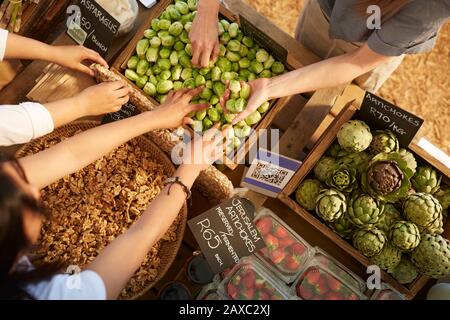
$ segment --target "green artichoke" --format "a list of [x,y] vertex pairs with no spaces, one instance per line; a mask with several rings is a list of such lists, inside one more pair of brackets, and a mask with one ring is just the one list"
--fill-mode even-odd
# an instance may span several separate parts
[[351,120],[343,125],[337,134],[337,138],[340,145],[345,151],[350,152],[360,152],[368,148],[372,140],[372,135],[370,129],[365,122],[357,120]]
[[337,162],[340,166],[344,166],[356,169],[358,176],[361,176],[366,169],[367,166],[370,160],[370,157],[368,153],[364,151],[357,153],[350,153],[341,157],[338,158]]
[[443,222],[442,207],[438,200],[431,195],[426,193],[416,193],[408,196],[403,204],[403,214],[406,219],[416,224],[418,227],[421,233],[440,234],[443,232]]
[[435,235],[425,234],[422,239],[418,247],[411,253],[411,258],[418,270],[432,278],[438,279],[450,275],[450,241],[439,235]]
[[447,217],[447,210],[450,206],[450,187],[446,186],[441,186],[438,191],[434,194],[435,198],[439,201],[443,208],[443,214],[446,219]]
[[326,155],[335,158],[337,158],[345,156],[349,154],[350,153],[346,151],[342,149],[342,148],[337,141],[335,141],[326,152]]
[[347,208],[345,195],[337,190],[331,189],[327,189],[320,192],[316,200],[316,212],[319,217],[328,222],[333,222],[337,220],[341,215],[345,213]]
[[377,265],[382,269],[387,271],[388,272],[392,272],[397,266],[400,262],[402,257],[402,252],[388,243],[384,246],[384,247],[379,254],[376,255],[371,258],[371,262]]
[[383,216],[384,212],[384,205],[369,195],[363,194],[355,194],[348,200],[348,218],[355,226],[360,227],[371,227],[377,224]]
[[384,233],[380,230],[375,228],[364,228],[366,229],[361,229],[355,232],[353,236],[353,243],[354,247],[360,251],[364,255],[369,258],[374,256],[380,253],[384,246],[386,242],[386,237]]
[[314,210],[315,208],[316,200],[322,188],[320,181],[313,179],[307,179],[301,183],[298,187],[295,194],[296,200],[303,207],[308,210]]
[[354,226],[351,222],[349,218],[347,213],[343,213],[336,221],[329,224],[329,225],[333,231],[342,237],[346,239],[351,239],[351,236],[354,230]]
[[393,223],[390,229],[388,234],[388,238],[393,246],[402,251],[407,252],[411,251],[419,245],[420,241],[420,233],[418,227],[414,223],[406,221],[399,221],[394,223]]
[[401,219],[401,215],[399,211],[391,204],[385,204],[384,207],[384,213],[378,224],[375,226],[387,234],[388,233],[391,226],[394,222],[402,220]]
[[415,174],[412,178],[411,181],[414,188],[417,192],[422,192],[434,194],[439,188],[441,180],[441,175],[437,173],[435,169],[429,166],[419,166]]
[[413,264],[408,256],[404,255],[403,255],[400,262],[397,266],[391,273],[394,278],[401,284],[407,284],[411,283],[419,276],[419,272],[415,265]]
[[314,174],[317,179],[323,182],[325,182],[330,175],[331,175],[334,170],[338,168],[338,165],[335,159],[332,158],[327,156],[323,156],[318,162],[314,168]]
[[340,168],[333,170],[331,174],[330,174],[325,182],[331,188],[335,188],[335,189],[347,194],[358,188],[358,184],[356,178],[356,170],[352,168],[348,168],[344,166],[340,167]]
[[408,166],[407,162],[396,152],[389,153],[381,153],[372,158],[368,165],[367,172],[361,176],[361,181],[362,189],[367,193],[379,200],[387,202],[394,203],[407,196],[410,186],[409,179],[413,176],[414,172]]
[[398,153],[403,160],[406,161],[407,167],[415,173],[416,171],[417,166],[417,162],[413,154],[409,151],[405,149],[399,149]]
[[399,142],[396,136],[392,131],[388,130],[378,130],[373,133],[373,139],[369,147],[369,151],[373,156],[379,153],[383,153],[396,152],[399,150]]

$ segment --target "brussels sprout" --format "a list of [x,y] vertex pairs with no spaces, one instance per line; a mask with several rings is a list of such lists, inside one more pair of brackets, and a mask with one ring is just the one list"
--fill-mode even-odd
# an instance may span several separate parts
[[190,33],[192,28],[192,22],[187,22],[184,26],[184,30],[186,30],[186,32]]
[[228,59],[220,57],[217,62],[217,66],[219,67],[222,72],[222,73],[231,71],[232,67],[232,64]]
[[150,40],[150,46],[153,48],[159,48],[161,45],[161,39],[159,37],[155,37]]
[[174,83],[173,81],[173,88],[176,92],[177,91],[183,88],[183,82],[179,81],[175,81]]
[[250,71],[246,69],[241,69],[239,72],[239,77],[241,80],[242,78],[244,82],[247,82],[248,76],[250,73]]
[[237,92],[231,92],[229,96],[229,98],[236,100],[236,99],[240,98],[240,94]]
[[168,80],[170,79],[172,75],[170,71],[168,70],[164,70],[160,73],[159,77],[163,80]]
[[193,128],[194,132],[202,132],[203,130],[203,122],[201,121],[194,121]]
[[173,36],[169,35],[165,36],[164,35],[161,39],[161,44],[166,47],[172,47],[175,43],[175,38]]
[[234,99],[229,99],[226,103],[226,108],[229,112],[233,113],[237,113],[235,108],[236,100]]
[[184,15],[185,14],[189,13],[190,10],[188,4],[182,1],[179,1],[175,3],[175,8],[177,9],[179,13]]
[[225,31],[228,31],[229,29],[230,23],[226,20],[224,19],[219,22],[222,24],[222,25]]
[[200,75],[206,76],[211,70],[210,68],[201,68],[199,72]]
[[239,29],[239,25],[237,23],[233,23],[229,25],[228,33],[229,33],[231,38],[234,38],[238,36]]
[[205,117],[203,120],[203,130],[205,131],[211,128],[214,124],[208,117]]
[[184,80],[191,79],[192,77],[192,69],[190,68],[186,68],[182,70],[181,77]]
[[150,43],[148,39],[141,39],[143,40],[139,40],[136,46],[136,51],[139,58],[143,58],[145,56],[146,52],[150,45]]
[[154,37],[156,37],[157,33],[155,30],[151,29],[148,29],[144,31],[144,37],[150,40]]
[[258,112],[262,114],[266,113],[268,111],[270,107],[270,103],[269,102],[265,102],[258,108]]
[[272,76],[272,74],[270,70],[264,70],[259,74],[259,78],[271,78]]
[[231,124],[233,121],[237,116],[236,114],[232,113],[226,113],[228,114],[224,114],[224,118],[227,123]]
[[206,104],[209,102],[207,100],[203,99],[199,99],[198,102],[200,104]]
[[239,54],[241,57],[245,57],[247,56],[249,51],[247,47],[243,45],[241,45],[241,50],[240,48]]
[[151,24],[151,28],[156,32],[158,32],[160,30],[159,25],[159,19],[156,18],[152,20]]
[[179,56],[179,62],[183,67],[184,68],[191,68],[192,66],[191,60],[189,56],[185,55],[183,56]]
[[221,35],[219,41],[220,39],[220,43],[224,45],[228,44],[228,43],[231,39],[230,34],[227,32],[226,32]]
[[172,80],[176,81],[179,80],[180,80],[183,69],[180,65],[174,65],[171,70]]
[[242,40],[242,42],[246,47],[250,48],[252,47],[254,43],[253,39],[249,38],[251,37],[244,36]]
[[250,73],[247,78],[247,82],[248,80],[249,82],[257,79],[257,77],[254,73]]
[[190,13],[183,15],[179,21],[185,26],[185,30],[189,32],[190,32],[191,28],[191,26],[188,27],[189,29],[190,30],[186,29],[186,25],[189,24],[191,24],[193,20],[193,15]]
[[220,81],[221,76],[221,72],[222,73],[220,68],[216,66],[217,67],[214,67],[211,71],[211,77],[212,81]]
[[215,94],[219,97],[223,97],[224,93],[225,95],[226,88],[225,84],[224,84],[220,82],[215,82],[213,86],[213,90]]
[[235,72],[236,73],[240,70],[239,63],[235,62],[233,62],[232,65],[232,72]]
[[186,56],[190,61],[190,57],[185,50],[184,46],[183,49],[179,51],[177,51],[178,58],[180,61],[181,57]]
[[232,93],[239,93],[241,89],[241,85],[239,81],[235,80],[230,80],[229,84],[229,88]]
[[188,33],[185,31],[184,31],[180,34],[179,38],[182,42],[186,44],[190,43],[190,41]]
[[185,44],[183,42],[179,41],[177,41],[174,45],[173,49],[177,51],[179,51],[184,50],[185,46]]
[[125,71],[125,77],[134,82],[139,78],[139,76],[134,70],[128,69]]
[[241,43],[239,41],[235,40],[232,40],[228,42],[227,47],[228,50],[234,52],[239,52],[241,49]]
[[147,76],[149,76],[153,75],[153,71],[151,67],[149,67],[146,73]]
[[170,58],[169,57],[172,51],[166,48],[162,48],[159,52],[159,56],[164,59]]
[[264,62],[264,69],[269,70],[270,70],[273,65],[275,61],[275,60],[273,56],[270,56],[267,61]]
[[151,47],[151,48],[148,49],[146,53],[146,60],[149,62],[156,62],[158,59],[159,54],[159,50],[160,49]]
[[285,69],[284,65],[280,62],[276,62],[272,65],[271,69],[274,74],[279,74],[283,73]]
[[225,31],[224,27],[223,26],[219,21],[218,24],[218,32],[220,37]]
[[242,86],[240,93],[240,97],[243,99],[248,99],[250,97],[251,93],[251,88],[249,84],[247,83],[242,83],[241,88]]
[[195,79],[199,74],[198,69],[193,69],[192,73],[192,77]]
[[157,76],[158,75],[160,74],[162,70],[161,70],[159,66],[155,64],[152,68],[153,72],[153,74]]
[[205,87],[203,91],[199,94],[200,98],[204,99],[209,101],[211,98],[213,94],[212,90],[208,88]]
[[158,25],[159,30],[169,30],[169,29],[171,25],[171,21],[169,20],[161,19],[163,20],[159,20]]
[[149,82],[152,83],[155,87],[156,89],[156,86],[158,82],[158,81],[155,75],[151,75],[150,77],[149,75]]
[[185,80],[182,87],[191,89],[195,88],[195,80],[192,78]]
[[176,51],[172,51],[170,55],[169,60],[172,66],[174,66],[178,65],[178,55]]
[[197,6],[197,0],[187,0],[187,3],[190,10],[192,11],[196,10]]
[[208,110],[208,115],[209,119],[213,122],[219,122],[220,120],[220,115],[218,111],[216,109],[212,108]]
[[219,49],[219,56],[221,57],[225,57],[226,53],[226,47],[222,44],[220,44]]
[[233,62],[237,62],[239,61],[241,57],[239,56],[240,55],[234,52],[229,51],[226,53],[226,57],[229,61]]
[[235,39],[239,41],[240,42],[242,42],[244,35],[242,32],[242,31],[239,30],[237,35]]
[[169,70],[170,70],[171,66],[170,60],[168,59],[159,59],[157,62],[158,67],[162,70],[160,71]]
[[212,97],[211,97],[209,102],[212,106],[213,105],[219,104],[220,100],[219,97],[215,96],[217,95],[212,95]]
[[211,80],[207,80],[205,84],[205,87],[209,89],[213,89],[213,81]]
[[160,16],[160,20],[166,20],[171,21],[171,17],[169,13],[166,11],[164,11]]
[[143,90],[147,95],[152,96],[152,97],[156,95],[156,88],[154,84],[150,82],[147,82],[144,87]]
[[167,9],[166,9],[170,16],[172,20],[180,20],[181,18],[181,13],[174,7],[176,6],[168,6]]
[[164,103],[167,98],[167,95],[165,95],[157,94],[155,99],[162,104],[163,103]]
[[257,124],[262,118],[261,114],[257,111],[256,111],[251,114],[245,119],[245,122],[250,126]]
[[223,72],[221,76],[221,81],[224,85],[225,84],[229,81],[233,79],[233,74],[230,72]]
[[247,104],[246,100],[242,98],[238,98],[235,103],[235,107],[236,113],[240,113],[244,111]]
[[263,64],[255,60],[253,62],[252,60],[251,67],[250,65],[249,70],[253,73],[257,74],[261,73],[264,69]]
[[205,76],[199,75],[197,77],[196,75],[195,81],[196,87],[198,87],[205,84],[206,82],[205,78],[203,77]]
[[249,59],[247,58],[243,58],[239,60],[239,67],[242,69],[246,69],[250,67],[251,63]]
[[244,138],[248,137],[251,133],[251,127],[247,125],[243,125],[245,126],[234,126],[234,132],[236,137],[239,138]]
[[256,54],[257,50],[253,49],[249,49],[249,51],[247,55],[247,58],[251,61],[255,60],[256,58]]
[[139,58],[137,56],[133,56],[128,60],[127,65],[128,69],[136,69],[137,65],[139,61]]
[[267,51],[263,49],[260,49],[256,54],[256,60],[261,63],[263,63],[269,60],[269,55]]
[[136,83],[137,87],[142,89],[144,87],[148,80],[148,76],[144,75],[141,75],[136,81]]
[[199,110],[201,111],[197,111],[195,117],[198,121],[202,121],[206,116],[207,114],[207,110]]
[[173,82],[169,80],[162,80],[162,81],[158,83],[157,88],[157,92],[160,94],[166,94],[173,89]]
[[163,36],[164,37],[165,37],[170,35],[168,31],[166,30],[162,30],[158,32],[158,36],[161,40]]
[[173,23],[172,23],[169,29],[168,30],[171,35],[176,37],[180,35],[184,29],[183,24],[181,22],[177,21]]

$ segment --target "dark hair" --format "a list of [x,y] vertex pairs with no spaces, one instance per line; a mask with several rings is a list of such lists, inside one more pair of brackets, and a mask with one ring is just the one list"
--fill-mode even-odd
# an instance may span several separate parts
[[2,167],[6,163],[10,163],[17,169],[19,174],[26,180],[26,176],[17,159],[0,154],[0,256],[0,299],[32,298],[20,287],[30,281],[41,279],[55,272],[57,267],[41,269],[30,272],[12,271],[20,253],[29,248],[31,244],[24,231],[23,218],[23,213],[26,208],[34,214],[46,216],[46,212],[43,208],[39,201],[31,197],[20,188],[10,175],[5,172]]

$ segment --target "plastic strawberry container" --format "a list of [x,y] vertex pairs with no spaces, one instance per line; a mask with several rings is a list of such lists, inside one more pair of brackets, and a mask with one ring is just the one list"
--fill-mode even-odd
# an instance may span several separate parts
[[228,299],[237,300],[290,300],[291,297],[289,288],[279,280],[254,257],[247,257],[242,259],[231,271],[220,284],[219,289]]
[[383,283],[381,289],[377,290],[376,289],[370,299],[371,300],[407,300],[404,296],[394,289],[389,285],[385,283]]
[[365,282],[335,260],[327,255],[325,252],[318,248],[314,248],[315,253],[312,259],[308,262],[303,271],[292,287],[297,296],[304,300],[365,300],[368,298],[364,295],[365,287]]
[[213,283],[210,284],[206,286],[204,286],[200,293],[197,295],[196,300],[206,300],[204,301],[211,300],[229,300],[220,292],[219,292],[217,284]]
[[281,279],[287,284],[291,284],[298,276],[311,256],[312,248],[307,242],[298,235],[274,213],[270,209],[262,208],[254,220],[255,224],[266,244],[266,247],[256,253],[257,258],[261,260],[264,264],[272,269],[277,275]]

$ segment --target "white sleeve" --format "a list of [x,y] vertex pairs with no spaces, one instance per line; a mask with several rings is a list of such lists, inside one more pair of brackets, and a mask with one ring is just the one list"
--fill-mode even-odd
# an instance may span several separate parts
[[0,61],[3,61],[6,49],[8,35],[8,31],[0,28]]
[[42,104],[27,102],[19,105],[13,106],[10,105],[0,106],[0,146],[9,146],[11,145],[25,143],[49,133],[54,130],[54,124],[50,113]]
[[25,286],[24,290],[33,297],[38,300],[106,300],[106,289],[103,281],[99,275],[95,272],[90,270],[86,270],[78,274],[73,275],[65,274],[54,275],[50,280],[43,281]]

